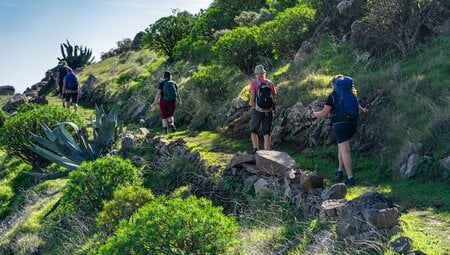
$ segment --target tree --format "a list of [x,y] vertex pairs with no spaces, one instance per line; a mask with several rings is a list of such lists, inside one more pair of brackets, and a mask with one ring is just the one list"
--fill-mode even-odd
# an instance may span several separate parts
[[413,51],[419,40],[431,32],[431,28],[437,23],[442,20],[445,15],[441,15],[442,9],[443,1],[429,0],[381,0],[373,1],[367,3],[368,12],[362,20],[369,26],[364,41],[360,43],[360,47],[368,50],[374,54],[380,55],[390,49],[397,49],[405,56]]
[[154,23],[149,26],[145,31],[146,32],[142,40],[143,47],[146,47],[162,53],[166,55],[171,61],[173,57],[173,51],[178,42],[184,38],[188,36],[189,33],[194,25],[196,18],[191,14],[185,11],[183,12],[174,12],[174,15],[162,18],[158,20]]

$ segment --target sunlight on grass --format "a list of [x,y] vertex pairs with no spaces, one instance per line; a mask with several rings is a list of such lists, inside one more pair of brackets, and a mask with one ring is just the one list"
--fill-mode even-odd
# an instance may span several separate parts
[[181,137],[186,140],[186,144],[192,152],[196,151],[200,152],[201,157],[205,161],[207,165],[216,165],[224,167],[227,165],[233,156],[235,154],[239,152],[245,152],[247,145],[240,141],[224,137],[224,136],[219,133],[208,131],[200,132],[197,136],[193,137],[189,136],[188,133],[190,131],[182,131],[165,136],[170,138],[172,140]]
[[400,224],[403,231],[402,235],[410,238],[413,240],[411,248],[420,250],[428,254],[450,254],[450,227],[449,223],[439,221],[434,217],[432,212],[426,211],[411,211],[406,214],[401,215],[400,220]]
[[244,254],[265,254],[273,248],[273,245],[280,242],[283,238],[282,236],[284,228],[279,226],[273,226],[271,227],[266,227],[262,228],[262,227],[250,229],[242,229],[238,234],[238,238],[242,243],[242,249]]

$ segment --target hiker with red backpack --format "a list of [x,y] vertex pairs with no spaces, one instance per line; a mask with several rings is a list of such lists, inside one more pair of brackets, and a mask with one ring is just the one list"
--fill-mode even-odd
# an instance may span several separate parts
[[173,133],[176,131],[176,127],[174,123],[174,115],[177,101],[180,108],[182,107],[182,103],[181,98],[178,92],[178,87],[176,83],[172,80],[170,71],[164,71],[163,75],[164,81],[158,84],[157,91],[154,101],[151,106],[154,107],[159,103],[160,109],[160,114],[162,121],[162,126],[165,134],[168,134],[169,125]]
[[70,67],[66,66],[67,71],[67,75],[64,77],[63,82],[62,94],[64,95],[66,104],[65,107],[70,108],[70,104],[74,106],[74,110],[77,111],[78,106],[77,104],[80,98],[80,90],[79,81],[77,76]]
[[254,74],[256,75],[256,79],[252,80],[250,84],[250,97],[249,106],[253,108],[250,124],[251,139],[253,148],[252,152],[254,155],[259,148],[259,137],[258,135],[260,127],[264,138],[264,150],[270,150],[271,142],[271,133],[273,113],[275,106],[276,96],[277,92],[273,82],[267,79],[266,78],[266,72],[262,64],[255,67]]
[[319,112],[311,111],[309,113],[310,117],[323,118],[329,116],[333,125],[333,130],[338,143],[338,160],[339,164],[336,173],[339,182],[343,180],[343,167],[345,168],[347,176],[345,183],[347,185],[355,185],[355,179],[352,172],[352,162],[350,144],[350,140],[356,132],[360,112],[365,114],[369,111],[360,105],[356,93],[352,77],[340,75],[335,75],[332,80],[331,83],[333,87],[333,91],[327,98],[324,108]]

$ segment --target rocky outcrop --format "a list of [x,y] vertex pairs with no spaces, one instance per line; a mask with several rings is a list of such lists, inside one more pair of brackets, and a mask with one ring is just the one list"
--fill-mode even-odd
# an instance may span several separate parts
[[2,96],[9,95],[13,95],[15,93],[15,89],[14,86],[8,85],[3,85],[5,86],[0,86],[0,95]]
[[285,176],[287,171],[291,169],[297,169],[298,167],[294,159],[284,152],[277,151],[271,150],[261,150],[257,151],[255,155],[256,167],[268,175],[281,176]]
[[4,105],[2,109],[10,114],[17,110],[18,107],[23,104],[28,102],[28,98],[25,96],[21,94],[14,94],[10,100]]
[[141,49],[141,45],[142,37],[143,37],[145,33],[142,31],[140,31],[140,32],[136,34],[132,42],[132,46],[133,50],[136,50],[137,51]]
[[399,170],[399,173],[401,177],[408,178],[413,177],[415,173],[414,171],[417,164],[421,156],[420,155],[420,151],[422,147],[422,143],[414,143],[408,142],[404,149],[400,151],[399,155],[397,157],[396,163]]

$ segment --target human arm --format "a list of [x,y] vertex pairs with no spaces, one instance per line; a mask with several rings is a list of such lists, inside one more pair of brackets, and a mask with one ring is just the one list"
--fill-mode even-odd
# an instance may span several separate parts
[[320,111],[311,111],[310,116],[312,117],[319,118],[323,118],[327,117],[330,113],[332,109],[332,107],[328,105],[325,105],[323,109]]
[[161,89],[157,89],[157,91],[153,102],[151,106],[154,107],[158,106],[156,105],[159,104],[161,96],[161,91],[162,91]]
[[363,108],[360,104],[359,106],[359,109],[360,113],[368,114],[368,109],[364,107]]
[[180,108],[182,107],[182,103],[181,98],[179,93],[177,93],[178,100],[178,104]]
[[253,81],[251,81],[249,86],[250,96],[249,105],[250,107],[254,107],[255,105],[256,95],[256,91],[253,87]]

